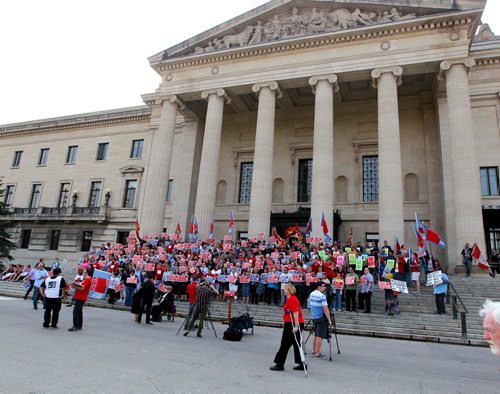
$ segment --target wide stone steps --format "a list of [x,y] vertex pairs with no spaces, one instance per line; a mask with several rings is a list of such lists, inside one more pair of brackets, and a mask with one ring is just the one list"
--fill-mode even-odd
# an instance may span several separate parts
[[[448,305],[448,315],[436,315],[432,289],[423,287],[421,294],[400,294],[401,315],[397,317],[385,316],[384,311],[384,292],[378,289],[372,299],[372,314],[344,312],[335,312],[335,316],[338,332],[344,334],[383,337],[449,343],[476,345],[482,345],[482,321],[477,313],[483,301],[473,296],[468,296],[466,306],[475,311],[467,316],[467,324],[468,338],[462,338],[460,320],[453,320],[452,315],[451,305]],[[262,325],[278,327],[282,327],[282,309],[275,306],[268,306],[264,304],[250,305],[249,313],[254,319],[254,326]],[[0,294],[22,298],[25,292],[20,283],[0,282]],[[212,304],[211,316],[214,320],[223,321],[228,319],[228,302],[217,301]],[[105,301],[90,299],[88,305],[123,310],[129,310],[120,303],[110,306]],[[178,316],[182,318],[186,315],[188,308],[188,302],[176,301]],[[234,303],[232,307],[232,317],[238,316],[246,312],[246,306],[240,303]],[[304,309],[304,320],[309,321],[309,311]],[[181,324],[181,318],[175,320]],[[66,278],[72,278],[67,273]]]

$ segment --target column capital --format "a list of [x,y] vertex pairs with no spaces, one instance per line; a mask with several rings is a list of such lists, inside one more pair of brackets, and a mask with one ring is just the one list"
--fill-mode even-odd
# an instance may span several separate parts
[[391,67],[387,67],[377,68],[373,70],[372,70],[371,74],[372,80],[372,85],[374,88],[378,88],[378,79],[384,74],[392,74],[396,79],[398,87],[400,85],[402,81],[401,77],[403,73],[403,71],[402,67],[398,66],[393,66]]
[[283,94],[277,82],[273,81],[269,81],[271,82],[261,82],[257,83],[252,86],[252,90],[253,92],[258,94],[262,88],[268,88],[273,92],[275,92],[276,96],[276,98],[280,99],[283,95]]
[[321,81],[327,81],[333,88],[335,93],[339,91],[338,78],[336,74],[327,74],[325,75],[321,75],[313,76],[309,78],[309,85],[311,85],[313,92],[314,93],[315,93],[315,89],[317,84]]
[[162,106],[164,102],[168,102],[174,104],[176,104],[179,110],[183,110],[185,107],[184,103],[179,99],[177,95],[161,95],[163,96],[159,96],[155,101],[155,104]]
[[212,89],[206,90],[201,93],[201,97],[204,99],[208,99],[209,96],[214,94],[224,99],[225,104],[229,104],[231,101],[230,97],[226,94],[225,90],[221,88],[217,88],[219,89]]
[[476,63],[475,59],[471,57],[470,57],[465,58],[453,59],[448,59],[441,62],[440,65],[440,72],[438,75],[438,79],[440,80],[444,80],[446,76],[446,73],[454,66],[455,66],[459,65],[464,67],[469,71],[472,67],[476,65]]

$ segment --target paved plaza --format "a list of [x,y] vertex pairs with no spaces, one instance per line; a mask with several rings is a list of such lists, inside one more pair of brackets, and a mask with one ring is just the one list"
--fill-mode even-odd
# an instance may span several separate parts
[[[30,302],[12,298],[0,297],[0,360],[1,370],[0,393],[25,392],[70,393],[77,392],[308,392],[314,391],[343,392],[500,392],[500,358],[495,358],[487,348],[448,345],[348,336],[339,336],[342,355],[337,355],[333,348],[333,361],[321,360],[310,360],[310,373],[307,379],[302,372],[293,371],[291,351],[284,372],[272,372],[268,369],[278,348],[281,330],[277,329],[256,327],[254,335],[245,335],[241,342],[228,342],[221,339],[226,326],[215,324],[218,338],[210,331],[204,329],[203,338],[175,336],[183,319],[146,326],[135,323],[131,314],[121,311],[89,307],[84,309],[84,330],[74,333],[66,331],[71,325],[71,309],[63,306],[58,330],[47,330],[42,328],[43,309],[33,310]],[[322,351],[328,354],[328,345]]]

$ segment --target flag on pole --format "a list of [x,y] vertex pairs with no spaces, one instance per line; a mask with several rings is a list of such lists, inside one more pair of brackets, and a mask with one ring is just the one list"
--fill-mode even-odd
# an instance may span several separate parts
[[193,214],[192,216],[189,229],[189,237],[191,242],[196,242],[198,238],[198,227],[196,218]]
[[425,227],[426,227],[419,219],[417,214],[415,211],[416,227],[416,228],[423,240],[426,240],[426,231]]
[[477,244],[478,243],[474,243],[472,252],[471,254],[474,259],[476,259],[479,267],[484,270],[489,270],[491,274],[492,273],[491,268],[488,262],[484,256],[482,254]]
[[307,224],[306,230],[305,232],[307,237],[309,237],[311,232],[312,232],[312,217],[310,217]]
[[278,246],[282,246],[286,244],[286,241],[277,233],[276,228],[273,228],[272,232],[274,237],[275,238],[278,245]]
[[182,232],[181,227],[179,223],[177,223],[177,225],[175,229],[175,233],[176,237],[180,240]]
[[412,223],[412,226],[414,230],[417,241],[417,244],[419,248],[423,248],[424,246],[424,239],[419,232],[416,227],[415,223]]
[[135,227],[135,231],[137,239],[140,239],[139,233],[140,229],[139,221],[137,217],[136,220]]
[[209,228],[208,239],[213,239],[214,225],[214,220],[213,217],[210,223]]
[[435,244],[440,247],[445,248],[446,246],[444,239],[435,231],[430,228],[424,224],[426,232],[426,241]]
[[300,243],[301,241],[302,243],[303,236],[300,230],[298,223],[296,223],[295,226],[295,232],[297,237]]
[[396,254],[399,254],[401,251],[401,244],[398,236],[396,234],[396,242],[395,246]]
[[325,243],[331,242],[331,236],[329,235],[329,231],[328,227],[324,214],[324,212],[322,212],[321,221],[321,226],[323,230],[323,233],[325,237]]
[[228,226],[228,235],[232,235],[233,231],[234,221],[233,210],[231,210]]

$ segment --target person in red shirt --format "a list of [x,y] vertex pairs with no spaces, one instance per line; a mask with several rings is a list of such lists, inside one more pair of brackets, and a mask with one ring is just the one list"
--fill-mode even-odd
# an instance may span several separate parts
[[188,314],[186,317],[184,325],[184,330],[187,330],[190,319],[195,305],[197,292],[198,281],[194,280],[192,276],[191,281],[191,282],[187,287],[186,292],[188,296],[189,308]]
[[305,366],[302,363],[298,344],[301,342],[301,336],[299,330],[304,330],[304,321],[299,301],[295,294],[296,294],[296,288],[291,284],[286,284],[284,290],[287,299],[283,307],[284,311],[283,321],[285,322],[280,347],[274,359],[275,365],[269,368],[270,370],[277,371],[283,371],[288,351],[292,345],[294,349],[294,359],[297,365],[292,369],[297,370],[304,370]]
[[72,285],[75,289],[75,292],[73,297],[74,301],[73,316],[73,326],[67,331],[73,332],[82,329],[83,321],[83,306],[87,300],[88,296],[92,283],[92,270],[87,268],[85,278],[79,283],[73,282]]

